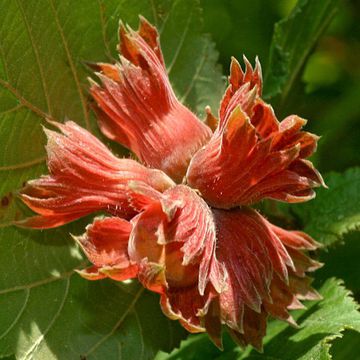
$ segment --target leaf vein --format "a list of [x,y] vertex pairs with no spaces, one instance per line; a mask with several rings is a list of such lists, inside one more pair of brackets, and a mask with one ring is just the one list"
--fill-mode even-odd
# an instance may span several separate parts
[[134,307],[144,290],[144,289],[145,288],[141,287],[130,304],[126,311],[124,312],[116,323],[111,330],[89,349],[84,356],[88,356],[96,350],[99,346],[115,333],[116,329],[121,325],[127,316]]
[[0,340],[6,336],[12,329],[16,324],[20,318],[23,313],[25,309],[29,298],[30,292],[30,290],[29,289],[25,289],[25,298],[24,303],[21,308],[19,312],[12,323],[10,325],[0,336]]
[[37,115],[45,119],[49,119],[53,121],[57,121],[54,117],[47,113],[46,113],[26,99],[19,93],[17,89],[16,89],[8,82],[2,79],[0,79],[0,85],[1,85],[6,89],[10,91],[20,102],[22,104]]
[[43,341],[45,337],[53,326],[60,314],[64,306],[69,293],[70,283],[70,277],[66,279],[66,285],[63,297],[60,304],[58,309],[54,315],[48,326],[45,330],[38,338],[33,344],[23,357],[24,360],[27,359],[33,359],[33,354],[42,342]]
[[50,99],[49,99],[47,86],[45,80],[44,72],[40,60],[40,56],[34,39],[33,36],[30,25],[27,18],[24,10],[21,4],[21,1],[17,0],[16,0],[17,2],[18,7],[22,16],[30,41],[34,54],[39,71],[40,78],[41,82],[47,107],[47,112],[51,114],[52,112],[51,113]]
[[144,335],[142,326],[138,315],[136,310],[136,306],[134,304],[134,315],[140,331],[141,349],[141,356],[138,358],[142,359],[144,356]]
[[181,101],[183,104],[190,93],[195,83],[198,79],[201,72],[205,63],[206,57],[206,53],[208,48],[208,44],[207,42],[204,48],[202,58],[197,68],[195,73],[190,82],[188,87],[180,101]]
[[169,76],[177,60],[184,43],[186,37],[190,27],[190,24],[193,13],[193,9],[192,9],[188,17],[186,25],[180,39],[179,44],[176,50],[173,58],[167,70]]
[[159,25],[159,21],[158,17],[157,12],[154,1],[153,0],[149,0],[153,14],[155,24],[158,29]]
[[[0,295],[2,295],[13,292],[33,288],[50,283],[56,281],[65,279],[70,277],[76,272],[73,270],[66,272],[58,276],[52,276],[48,278],[33,282],[33,283],[23,285],[13,286],[15,287],[0,290]],[[85,261],[84,263],[79,264],[79,268],[86,265]]]
[[0,171],[6,171],[22,169],[36,165],[41,163],[45,161],[46,160],[46,156],[43,156],[18,164],[3,166],[0,167]]
[[23,104],[19,104],[9,109],[5,110],[1,112],[0,111],[0,116],[6,115],[11,113],[14,112],[15,112],[25,106]]
[[103,40],[105,47],[105,52],[107,56],[111,61],[115,61],[115,60],[112,56],[109,44],[109,40],[107,39],[106,28],[106,23],[104,11],[104,4],[101,0],[97,0],[99,8],[100,22]]
[[62,26],[61,26],[59,17],[56,9],[53,0],[49,0],[54,17],[55,23],[59,32],[60,36],[62,40],[63,47],[65,51],[71,70],[79,95],[83,111],[84,118],[87,130],[90,130],[90,122],[85,99],[81,86],[78,74],[75,66],[74,61],[71,55],[67,40],[64,33]]

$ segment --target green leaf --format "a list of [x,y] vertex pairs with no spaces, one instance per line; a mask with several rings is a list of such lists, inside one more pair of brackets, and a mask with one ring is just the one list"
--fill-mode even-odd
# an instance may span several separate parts
[[196,359],[193,355],[197,351],[197,358],[202,358],[203,352],[207,358],[217,359],[272,360],[330,360],[329,350],[334,339],[342,336],[342,332],[346,329],[350,329],[360,332],[360,313],[357,305],[350,295],[349,291],[345,289],[340,280],[330,279],[319,289],[324,299],[319,302],[307,302],[307,309],[292,312],[300,327],[299,329],[292,328],[283,322],[277,321],[270,322],[264,342],[264,351],[262,355],[249,347],[244,351],[226,342],[224,354],[218,350],[202,335],[193,336],[181,343],[181,347],[168,355],[163,354],[159,359],[164,360],[181,359],[185,360]]
[[341,337],[341,333],[346,329],[352,329],[360,332],[360,313],[358,310],[358,305],[353,300],[349,291],[345,289],[340,280],[330,279],[321,287],[320,292],[324,299],[318,303],[312,302],[307,303],[308,309],[296,312],[295,317],[302,329],[297,330],[281,324],[283,329],[279,332],[280,326],[276,328],[276,335],[270,331],[264,349],[264,354],[279,359],[300,359],[304,360],[311,359],[330,359],[328,352],[330,346],[330,342],[337,337]]
[[90,218],[56,230],[42,231],[26,231],[9,226],[13,220],[21,217],[24,209],[16,200],[16,192],[26,180],[38,177],[46,172],[44,143],[45,139],[41,126],[46,116],[61,121],[67,116],[99,136],[94,116],[88,108],[88,71],[83,64],[84,61],[112,61],[116,56],[117,31],[119,19],[137,28],[139,13],[157,25],[161,33],[161,40],[165,58],[175,90],[181,99],[198,113],[209,103],[216,110],[223,87],[222,75],[216,65],[217,54],[211,41],[202,32],[201,13],[198,1],[186,0],[169,1],[163,0],[142,1],[119,0],[40,1],[30,0],[5,0],[1,2],[0,23],[0,254],[0,357],[16,355],[17,359],[78,359],[82,356],[88,359],[116,359],[120,358],[151,359],[159,349],[171,350],[185,333],[176,322],[168,320],[160,311],[158,296],[142,291],[136,283],[127,285],[106,281],[90,283],[74,273],[74,269],[87,265],[68,233],[81,234]]
[[322,283],[326,278],[333,277],[341,278],[344,282],[347,288],[352,291],[357,299],[359,299],[360,291],[360,281],[359,283],[360,275],[359,258],[360,250],[360,232],[351,232],[345,235],[343,239],[343,243],[337,243],[327,249],[327,251],[321,251],[319,260],[326,265],[315,272],[315,285]]
[[313,48],[322,33],[327,27],[337,10],[339,0],[299,0],[289,16],[279,21],[275,26],[270,52],[269,63],[264,82],[265,88],[264,93],[267,98],[273,97],[280,94],[282,99],[286,98],[293,84],[304,64],[310,52]]
[[[141,359],[151,359],[159,349],[171,349],[177,344],[184,333],[178,324],[170,321],[162,315],[159,309],[158,296],[146,292],[135,282],[128,284],[107,281],[89,282],[79,277],[72,269],[85,267],[86,264],[76,245],[69,239],[68,232],[75,233],[76,229],[85,226],[86,220],[68,226],[64,229],[49,230],[42,233],[18,229],[6,228],[2,230],[0,246],[1,257],[0,318],[0,357],[15,353],[17,359],[78,359],[83,355],[90,359],[100,358],[113,359],[134,357]],[[165,330],[160,336],[153,331],[153,327]]]
[[300,219],[304,226],[304,231],[307,232],[317,240],[325,245],[330,245],[342,239],[344,235],[350,231],[358,230],[360,226],[360,168],[352,168],[343,173],[330,173],[325,177],[325,181],[330,189],[318,189],[316,199],[307,203],[295,205],[291,208]]

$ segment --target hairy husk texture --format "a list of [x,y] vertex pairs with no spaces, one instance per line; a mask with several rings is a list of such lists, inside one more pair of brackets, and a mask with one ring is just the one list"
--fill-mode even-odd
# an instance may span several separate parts
[[260,64],[257,58],[254,69],[245,57],[245,72],[236,60],[232,59],[228,86],[221,102],[218,117],[206,108],[207,118],[204,123],[176,98],[167,74],[156,28],[141,17],[139,29],[135,31],[123,25],[119,28],[121,60],[116,64],[93,63],[99,82],[91,81],[91,91],[100,129],[104,135],[131,150],[139,161],[115,157],[96,137],[72,121],[51,124],[59,131],[46,130],[49,174],[28,182],[21,192],[21,198],[37,215],[18,222],[19,226],[41,229],[57,227],[89,214],[101,212],[87,228],[84,234],[74,238],[91,262],[91,266],[77,272],[89,281],[109,278],[119,281],[136,278],[148,289],[160,294],[160,307],[167,317],[178,320],[190,332],[207,332],[215,344],[221,348],[221,333],[224,326],[240,346],[250,344],[261,351],[268,316],[272,316],[297,326],[289,310],[302,308],[301,300],[314,300],[319,298],[307,274],[322,265],[310,258],[308,253],[320,246],[311,237],[300,231],[285,230],[273,224],[250,206],[266,198],[288,202],[304,202],[314,197],[314,187],[325,186],[320,174],[307,158],[315,151],[318,137],[302,130],[307,121],[293,114],[278,121],[271,106],[262,100],[262,77]]

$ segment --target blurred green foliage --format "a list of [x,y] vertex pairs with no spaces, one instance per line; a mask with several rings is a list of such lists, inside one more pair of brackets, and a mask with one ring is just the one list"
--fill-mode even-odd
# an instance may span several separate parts
[[[296,113],[309,120],[307,130],[322,136],[317,153],[314,160],[320,171],[325,172],[333,170],[340,171],[360,163],[360,42],[360,1],[342,1],[336,15],[309,58],[295,85],[284,102],[273,104],[280,120],[290,113]],[[297,1],[291,0],[201,0],[205,23],[205,30],[211,34],[220,53],[220,61],[223,66],[225,75],[227,74],[231,55],[241,59],[243,53],[252,61],[258,54],[265,74],[267,67],[270,47],[274,24],[289,13]]]

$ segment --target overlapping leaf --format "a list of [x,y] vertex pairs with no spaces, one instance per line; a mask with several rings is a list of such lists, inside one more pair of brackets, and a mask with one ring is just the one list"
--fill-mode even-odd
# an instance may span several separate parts
[[291,208],[300,219],[304,226],[304,230],[313,236],[316,240],[321,242],[326,245],[330,245],[342,239],[345,234],[350,231],[358,230],[360,226],[360,168],[352,168],[341,174],[339,173],[330,173],[325,177],[325,181],[330,189],[319,189],[315,200],[309,203],[297,205]]
[[276,321],[270,323],[265,340],[264,353],[260,354],[249,348],[245,351],[226,342],[225,352],[221,354],[206,338],[201,335],[194,336],[182,342],[181,347],[169,355],[163,353],[158,356],[158,360],[182,359],[187,360],[201,358],[204,353],[206,358],[219,359],[268,360],[308,360],[312,359],[323,360],[330,360],[329,350],[331,345],[331,341],[342,336],[342,332],[347,328],[360,332],[360,314],[358,310],[358,306],[339,280],[330,279],[321,287],[320,292],[324,299],[319,302],[307,303],[307,309],[293,313],[301,329],[293,329],[286,324]]

